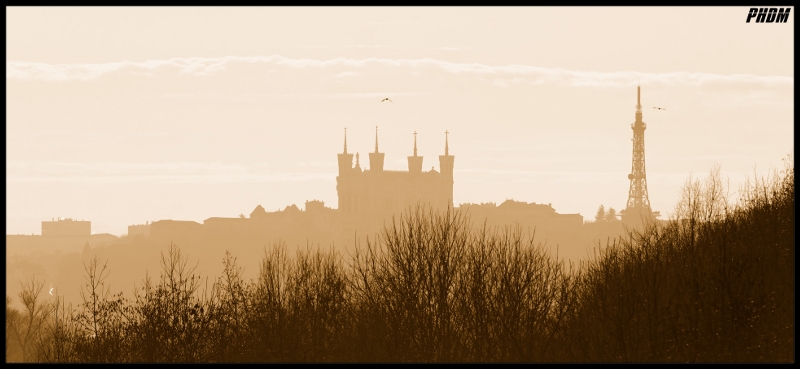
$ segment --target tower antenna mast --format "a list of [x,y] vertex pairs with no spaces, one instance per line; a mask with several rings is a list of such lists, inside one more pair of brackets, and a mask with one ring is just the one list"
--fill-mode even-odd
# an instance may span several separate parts
[[637,102],[635,114],[635,121],[631,126],[633,133],[632,169],[628,177],[630,181],[629,194],[626,207],[621,213],[623,221],[629,223],[637,223],[646,220],[652,220],[654,214],[650,205],[647,187],[645,163],[645,150],[644,133],[646,126],[642,119],[641,93],[640,86],[637,86]]

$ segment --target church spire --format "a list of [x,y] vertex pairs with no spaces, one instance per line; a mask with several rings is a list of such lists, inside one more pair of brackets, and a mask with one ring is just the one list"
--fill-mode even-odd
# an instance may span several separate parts
[[346,126],[344,129],[344,149],[343,154],[347,154],[347,150],[346,135]]
[[418,132],[414,131],[414,147],[413,154],[414,152],[414,157],[417,157],[417,141],[416,139],[417,133]]
[[445,153],[445,156],[448,156],[449,154],[448,137],[449,131],[447,131],[445,132],[446,136]]
[[343,153],[337,154],[339,171],[339,177],[347,176],[352,172],[353,166],[352,164],[353,154],[348,154],[347,149],[346,132],[346,128],[344,128],[344,144]]
[[407,156],[408,162],[409,173],[422,173],[422,164],[423,158],[422,156],[418,156],[417,151],[417,133],[418,132],[414,131],[414,143],[413,156]]

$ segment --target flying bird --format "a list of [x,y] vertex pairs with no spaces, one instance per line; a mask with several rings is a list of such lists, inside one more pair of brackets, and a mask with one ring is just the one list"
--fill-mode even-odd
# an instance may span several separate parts
[[388,98],[384,98],[384,99],[380,101],[383,102],[385,101],[394,102],[391,100],[387,97]]
[[655,109],[662,110],[667,110],[664,108],[656,107],[652,107]]

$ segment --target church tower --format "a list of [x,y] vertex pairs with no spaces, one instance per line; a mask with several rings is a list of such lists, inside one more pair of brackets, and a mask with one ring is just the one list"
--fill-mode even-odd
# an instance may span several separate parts
[[453,206],[453,178],[454,156],[449,155],[449,146],[448,139],[449,131],[446,131],[445,154],[439,156],[440,166],[440,170],[442,178],[443,194],[447,199],[447,205],[451,207]]
[[353,154],[349,154],[347,151],[346,128],[344,130],[344,146],[343,153],[336,155],[338,156],[339,176],[343,176],[349,173],[352,168]]
[[345,127],[344,148],[343,153],[337,154],[338,158],[339,174],[336,179],[337,180],[338,206],[341,209],[346,212],[352,211],[353,201],[352,195],[350,191],[351,184],[353,179],[351,178],[354,173],[353,166],[353,154],[347,153],[346,129]]
[[369,153],[370,167],[370,171],[375,172],[383,172],[384,162],[384,153],[380,153],[378,150],[378,128],[376,125],[375,148],[375,153]]
[[413,156],[408,156],[408,168],[410,173],[422,173],[422,165],[423,157],[417,155],[417,147],[416,136],[418,132],[414,131],[414,143]]

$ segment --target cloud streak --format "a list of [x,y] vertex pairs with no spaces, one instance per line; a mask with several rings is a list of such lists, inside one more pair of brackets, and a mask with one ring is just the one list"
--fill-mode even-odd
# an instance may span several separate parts
[[388,45],[373,45],[359,44],[357,45],[319,45],[299,46],[295,46],[295,48],[306,49],[392,49],[415,50],[428,50],[451,51],[458,51],[473,50],[473,47],[455,47],[451,46],[435,47],[411,47]]
[[[333,174],[322,171],[318,172],[288,172],[283,168],[269,168],[275,166],[265,163],[257,164],[249,166],[216,162],[121,163],[113,162],[84,163],[78,162],[36,162],[12,161],[8,163],[7,183],[25,183],[48,182],[95,184],[155,183],[166,184],[215,183],[253,183],[276,182],[294,182],[330,180]],[[300,163],[299,167],[320,167],[321,162]]]
[[140,62],[124,61],[99,64],[52,64],[36,62],[10,61],[6,64],[6,80],[27,81],[88,81],[116,75],[127,75],[142,78],[153,78],[163,74],[178,76],[207,76],[250,66],[261,67],[266,71],[275,68],[333,70],[333,75],[345,76],[368,67],[388,69],[392,73],[397,73],[399,69],[405,69],[409,74],[422,71],[436,70],[455,75],[469,75],[488,79],[497,85],[554,83],[579,87],[619,87],[639,84],[646,85],[654,84],[675,86],[758,85],[769,87],[792,87],[793,76],[761,76],[749,74],[720,74],[693,72],[648,73],[633,71],[603,72],[570,70],[518,64],[502,65],[490,65],[478,63],[459,63],[428,58],[408,59],[367,58],[363,59],[339,58],[324,60],[305,58],[290,58],[278,55],[246,57],[240,56],[230,56],[215,58],[175,58],[163,60],[151,60]]
[[322,173],[239,173],[234,175],[214,173],[215,174],[196,174],[174,175],[163,174],[157,175],[111,175],[107,176],[85,175],[53,176],[9,176],[6,182],[37,183],[70,183],[93,184],[127,184],[142,183],[165,184],[203,184],[259,183],[282,182],[292,182],[329,181],[332,174]]
[[256,100],[271,99],[294,98],[327,99],[370,98],[370,99],[381,98],[388,96],[417,96],[430,94],[426,92],[378,92],[376,93],[327,93],[317,94],[313,93],[303,94],[213,94],[185,93],[165,94],[160,97],[171,99],[198,99],[221,100]]

